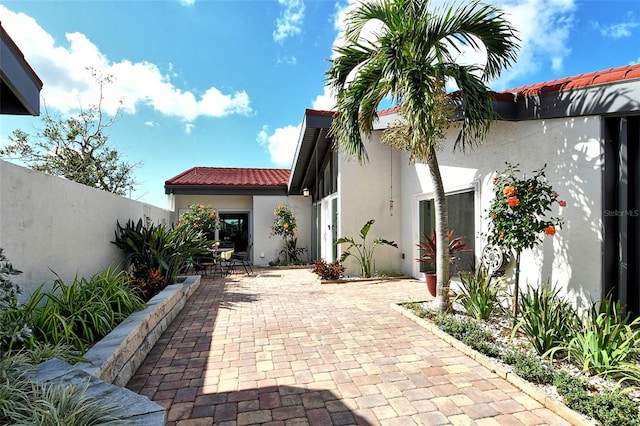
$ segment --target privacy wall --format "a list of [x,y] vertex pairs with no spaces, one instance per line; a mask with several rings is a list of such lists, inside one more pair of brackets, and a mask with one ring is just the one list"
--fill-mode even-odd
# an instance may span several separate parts
[[38,172],[0,160],[0,247],[4,248],[5,254],[15,267],[24,273],[13,278],[13,282],[19,284],[23,290],[22,301],[36,288],[45,282],[49,287],[57,275],[65,281],[80,277],[87,277],[103,270],[115,262],[122,261],[122,252],[112,243],[117,221],[123,224],[128,220],[149,220],[157,224],[164,223],[169,224],[171,212],[104,191]]

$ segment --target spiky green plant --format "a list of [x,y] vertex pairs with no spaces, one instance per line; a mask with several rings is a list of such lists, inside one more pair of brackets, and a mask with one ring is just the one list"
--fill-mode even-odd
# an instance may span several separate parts
[[396,243],[383,238],[375,238],[371,246],[367,246],[367,236],[375,220],[371,219],[364,224],[359,233],[359,237],[362,242],[358,242],[352,237],[342,237],[337,240],[335,244],[349,244],[340,257],[340,263],[344,262],[348,257],[353,256],[359,263],[362,277],[367,278],[372,277],[372,267],[374,251],[377,246],[382,245],[390,246],[396,248],[398,247]]

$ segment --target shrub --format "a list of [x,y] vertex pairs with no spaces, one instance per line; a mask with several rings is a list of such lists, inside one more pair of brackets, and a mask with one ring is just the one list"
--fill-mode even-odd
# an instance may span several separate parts
[[504,288],[504,281],[498,277],[492,282],[491,278],[486,271],[479,269],[476,274],[468,273],[460,275],[461,281],[461,286],[459,290],[454,293],[455,300],[463,306],[469,315],[479,320],[489,318],[494,309],[500,305],[500,301]]
[[144,294],[146,301],[167,286],[174,283],[177,275],[187,259],[208,253],[211,248],[210,243],[203,233],[192,227],[182,226],[175,228],[169,228],[163,225],[144,225],[141,218],[137,223],[129,220],[123,228],[118,222],[113,243],[125,252],[125,267],[130,268],[132,281]]
[[600,302],[599,307],[592,306],[589,314],[584,317],[582,321],[583,326],[575,329],[571,339],[550,351],[551,354],[561,351],[566,352],[569,360],[579,366],[586,372],[609,376],[621,372],[620,368],[629,365],[633,369],[633,361],[637,362],[640,351],[640,317],[629,323],[630,314],[624,315],[619,301],[613,301],[611,297],[606,297]]
[[54,282],[51,293],[42,291],[42,286],[35,291],[28,302],[20,308],[21,313],[29,320],[33,328],[34,337],[39,341],[51,343],[64,343],[84,353],[85,345],[93,343],[106,335],[119,323],[133,312],[142,309],[145,305],[135,289],[130,286],[126,273],[109,268],[104,272],[93,276],[89,279],[75,279],[72,283],[68,284],[58,277]]
[[211,236],[215,231],[220,229],[221,224],[219,215],[216,209],[210,206],[206,206],[199,204],[195,204],[190,206],[188,211],[180,215],[179,220],[176,226],[181,227],[183,226],[191,229],[197,232],[201,232],[206,235]]
[[552,286],[547,282],[539,288],[528,287],[527,291],[522,294],[520,299],[521,307],[521,317],[514,328],[513,333],[522,332],[532,345],[538,354],[542,355],[569,340],[570,333],[577,323],[575,311],[569,302],[559,296],[559,290]]
[[340,262],[336,261],[331,263],[327,263],[323,258],[319,258],[316,263],[313,270],[314,273],[320,276],[321,279],[326,280],[336,280],[342,277],[344,272],[344,268]]

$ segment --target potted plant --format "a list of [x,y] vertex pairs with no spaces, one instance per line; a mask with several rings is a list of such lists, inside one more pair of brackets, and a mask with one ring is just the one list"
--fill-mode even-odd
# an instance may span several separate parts
[[[431,237],[424,233],[419,245],[417,244],[421,254],[417,261],[421,263],[425,263],[433,265],[433,271],[424,272],[428,290],[432,296],[436,296],[436,275],[435,271],[436,261],[436,233],[434,228]],[[462,237],[453,237],[454,232],[452,229],[448,235],[448,241],[450,260],[451,265],[457,266],[457,261],[459,260],[458,253],[472,251],[468,248],[468,244],[462,242]]]

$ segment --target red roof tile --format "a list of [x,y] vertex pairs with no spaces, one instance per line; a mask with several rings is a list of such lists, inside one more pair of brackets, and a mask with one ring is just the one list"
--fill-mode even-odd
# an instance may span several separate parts
[[243,168],[194,167],[166,181],[164,185],[231,186],[261,187],[280,186],[286,186],[288,182],[290,169]]
[[534,96],[545,93],[567,90],[596,85],[640,78],[640,64],[631,65],[615,68],[568,77],[551,81],[532,84],[508,90],[500,93],[514,93],[520,96]]

